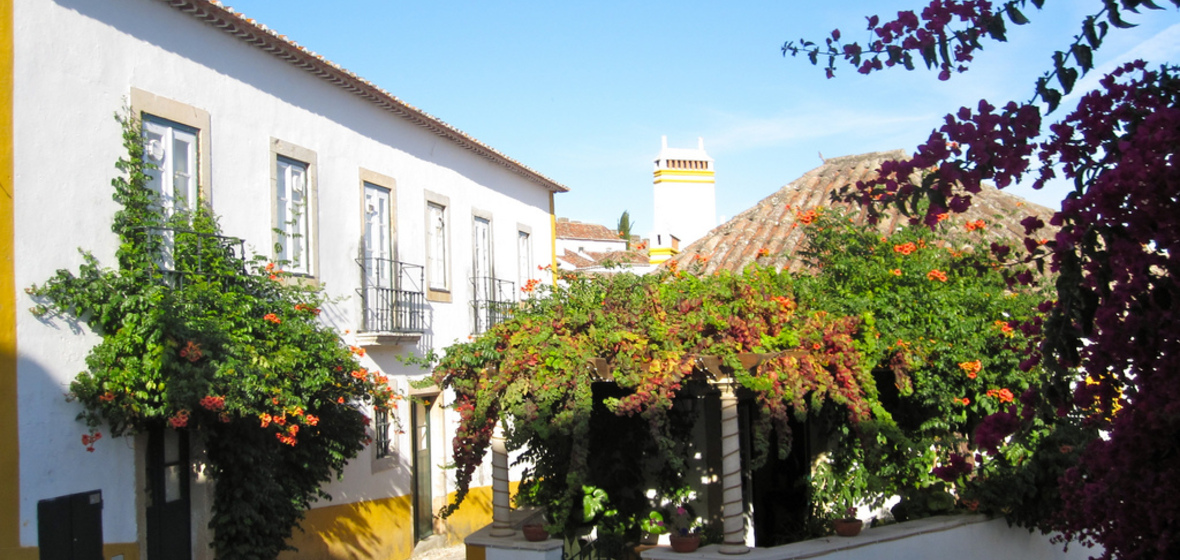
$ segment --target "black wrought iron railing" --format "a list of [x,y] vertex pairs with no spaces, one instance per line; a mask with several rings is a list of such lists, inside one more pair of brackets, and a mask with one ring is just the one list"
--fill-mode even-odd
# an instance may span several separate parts
[[134,235],[148,250],[159,277],[167,284],[179,287],[191,278],[201,276],[235,274],[245,270],[246,257],[244,240],[234,237],[224,236],[178,228],[160,227],[138,229]]
[[473,292],[472,304],[473,312],[473,332],[478,333],[485,332],[493,326],[509,318],[515,305],[515,286],[513,282],[492,277],[471,277]]
[[357,260],[362,269],[362,287],[359,291],[364,307],[362,332],[381,333],[421,333],[425,331],[426,302],[424,292],[424,267],[388,259],[369,258]]

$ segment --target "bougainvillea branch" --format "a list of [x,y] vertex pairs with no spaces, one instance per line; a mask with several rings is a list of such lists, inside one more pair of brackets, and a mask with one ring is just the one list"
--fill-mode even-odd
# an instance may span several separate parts
[[[1066,536],[1103,545],[1105,558],[1175,557],[1180,553],[1180,508],[1171,497],[1180,492],[1180,469],[1171,458],[1180,452],[1180,376],[1176,376],[1180,339],[1175,309],[1180,290],[1180,182],[1175,170],[1180,121],[1178,68],[1169,64],[1153,70],[1143,61],[1123,65],[1105,77],[1064,119],[1046,126],[1033,103],[1008,103],[1000,112],[986,102],[949,116],[908,161],[889,164],[855,196],[866,203],[896,203],[931,222],[939,209],[964,210],[982,180],[1004,187],[1021,179],[1037,157],[1036,188],[1059,176],[1074,186],[1051,222],[1059,231],[1045,236],[1043,221],[1025,219],[1027,260],[1042,266],[1046,261],[1057,274],[1056,299],[1041,306],[1048,314],[1043,323],[1021,326],[1040,341],[1023,364],[1029,368],[1041,362],[1054,376],[1022,402],[1021,422],[1056,422],[1063,432],[1090,433],[1086,446],[1045,438],[1027,462],[1067,469],[1059,482],[1063,508],[1050,510],[1016,504],[1012,515],[1022,522],[1062,531]],[[1073,46],[1052,56],[1052,70],[1063,90],[1053,90],[1044,77],[1036,85],[1036,95],[1051,111],[1078,78],[1092,67],[1092,54],[1110,27],[1127,27],[1118,10],[1159,9],[1152,1],[1103,1],[1101,14],[1086,18]],[[1009,434],[1018,415],[1006,412],[987,422],[986,438]],[[1013,282],[1032,282],[1032,274],[1012,275]],[[925,213],[915,211],[923,199],[931,202]]]
[[[841,58],[863,74],[898,66],[914,71],[916,54],[928,69],[937,69],[939,80],[949,80],[953,74],[966,72],[977,51],[983,50],[983,40],[1006,41],[1007,24],[1024,25],[1031,22],[1022,10],[1043,8],[1045,0],[1009,0],[996,5],[986,0],[932,0],[921,12],[899,11],[895,19],[883,22],[877,15],[867,17],[870,38],[862,45],[858,42],[845,43],[840,29],[833,30],[821,45],[805,39],[785,42],[781,49],[784,56],[804,54],[812,64],[818,65],[821,59],[826,59],[825,73],[828,78],[835,77],[837,60]],[[1163,9],[1151,0],[1108,0],[1093,14],[1084,18],[1080,31],[1066,47],[1051,54],[1052,67],[1037,80],[1033,96],[1027,103],[1044,102],[1050,112],[1056,109],[1064,95],[1070,94],[1078,80],[1093,68],[1093,53],[1100,48],[1111,27],[1127,28],[1136,26],[1124,19],[1123,12],[1138,13],[1141,8],[1153,10]],[[1172,4],[1180,8],[1180,0],[1170,0]]]

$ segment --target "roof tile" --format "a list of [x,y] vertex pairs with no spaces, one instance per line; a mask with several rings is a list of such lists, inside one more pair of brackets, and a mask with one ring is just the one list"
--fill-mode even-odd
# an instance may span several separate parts
[[[833,202],[832,195],[846,187],[854,188],[857,182],[873,178],[882,162],[908,157],[903,150],[896,150],[832,158],[760,201],[756,205],[710,231],[707,235],[684,248],[664,265],[675,262],[683,268],[699,256],[704,258],[702,273],[709,274],[721,269],[739,271],[754,262],[796,272],[805,266],[797,254],[804,246],[804,229],[797,224],[798,215],[820,206],[848,208],[853,211],[855,223],[867,224],[867,211],[855,203]],[[973,204],[967,212],[956,215],[956,220],[985,220],[992,234],[1019,243],[1024,237],[1024,229],[1019,223],[1025,216],[1035,215],[1048,222],[1054,211],[1027,201],[986,184],[981,192],[973,195]],[[894,207],[886,208],[876,227],[883,233],[891,232],[902,226],[906,218]],[[769,256],[758,259],[757,255],[763,247],[769,251]]]

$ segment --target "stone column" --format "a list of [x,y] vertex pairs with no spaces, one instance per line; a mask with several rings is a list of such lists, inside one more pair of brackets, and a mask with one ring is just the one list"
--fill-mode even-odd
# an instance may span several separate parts
[[724,533],[724,541],[719,550],[722,554],[744,554],[750,550],[745,543],[745,517],[744,512],[738,415],[737,410],[738,401],[731,382],[721,386],[721,409],[723,509],[722,514]]
[[491,440],[493,472],[493,521],[490,536],[497,537],[504,537],[514,535],[515,531],[511,528],[510,517],[510,500],[508,458],[506,448],[506,443],[501,426],[497,423]]

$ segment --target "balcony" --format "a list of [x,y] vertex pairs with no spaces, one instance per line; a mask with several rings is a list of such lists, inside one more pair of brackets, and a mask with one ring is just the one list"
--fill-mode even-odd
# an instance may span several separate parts
[[245,271],[245,242],[238,238],[199,232],[178,228],[154,227],[139,229],[132,234],[137,243],[142,243],[153,257],[156,272],[160,281],[177,289],[194,278],[212,275],[221,275]]
[[509,318],[515,305],[515,286],[513,282],[489,277],[471,277],[473,292],[472,304],[473,314],[473,333],[478,334],[486,331],[496,324]]
[[363,310],[362,323],[357,339],[364,345],[378,345],[417,340],[425,330],[426,304],[424,289],[424,267],[388,259],[368,258],[356,260],[362,269],[362,287],[357,291],[361,295]]

